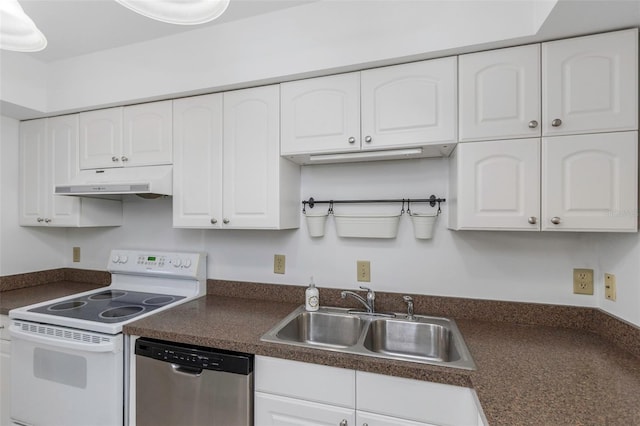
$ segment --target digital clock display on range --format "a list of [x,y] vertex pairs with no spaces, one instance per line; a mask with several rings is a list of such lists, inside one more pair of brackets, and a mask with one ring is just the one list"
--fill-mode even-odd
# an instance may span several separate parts
[[148,256],[147,259],[147,261],[154,262],[156,261],[156,257],[154,256]]

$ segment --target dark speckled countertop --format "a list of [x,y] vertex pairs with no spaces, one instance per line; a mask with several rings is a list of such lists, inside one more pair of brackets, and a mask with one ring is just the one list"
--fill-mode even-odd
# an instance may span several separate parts
[[469,387],[475,389],[490,425],[604,425],[640,425],[640,359],[597,335],[588,331],[547,326],[536,326],[463,319],[456,320],[477,366],[477,372],[406,362],[402,362],[261,342],[259,337],[296,308],[297,304],[214,295],[209,295],[167,311],[140,320],[125,326],[125,333],[166,340],[257,354]]
[[[403,362],[262,342],[260,337],[299,305],[304,293],[304,287],[209,280],[208,295],[125,326],[125,333],[154,338],[385,374],[475,388],[490,425],[525,425],[548,426],[576,425],[625,426],[640,425],[640,330],[600,311],[588,308],[451,298],[414,295],[416,313],[447,316],[455,319],[477,366],[476,372],[408,362]],[[66,270],[55,271],[55,282],[44,284],[52,273],[48,271],[35,282],[40,285],[30,286],[35,275],[0,277],[0,312],[5,315],[13,308],[93,289],[108,284],[108,275],[91,271]],[[403,306],[400,295],[380,293],[377,302],[381,310],[401,311]],[[341,306],[338,290],[320,289],[322,302],[329,306]]]

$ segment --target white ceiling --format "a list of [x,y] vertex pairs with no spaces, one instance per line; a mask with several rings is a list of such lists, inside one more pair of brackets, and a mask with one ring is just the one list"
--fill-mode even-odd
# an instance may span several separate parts
[[232,0],[226,12],[218,19],[210,23],[194,26],[175,25],[159,22],[140,15],[124,7],[112,0],[18,0],[22,7],[48,39],[48,46],[44,51],[28,54],[41,61],[49,62],[134,43],[158,38],[196,29],[205,26],[215,25],[305,4],[319,0]]

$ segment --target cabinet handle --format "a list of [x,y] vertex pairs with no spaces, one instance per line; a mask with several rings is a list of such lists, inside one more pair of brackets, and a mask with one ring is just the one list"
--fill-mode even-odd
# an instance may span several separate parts
[[38,222],[40,223],[44,221],[44,218],[38,217],[37,219],[37,223]]
[[128,161],[128,157],[124,156],[121,157],[121,158],[123,162],[127,162]]
[[349,137],[348,141],[350,144],[354,144],[356,140],[355,137]]
[[368,426],[368,423],[363,423],[362,426]]
[[118,162],[119,160],[119,158],[115,156],[112,157],[112,162]]
[[561,221],[560,217],[552,217],[551,219],[551,223],[555,225],[557,225],[561,223]]
[[538,121],[534,120],[533,120],[528,123],[528,127],[533,129],[538,127]]
[[560,119],[554,119],[551,124],[552,124],[553,127],[557,127],[561,126],[562,122],[562,120]]
[[532,216],[528,218],[528,223],[533,225],[537,223],[537,218]]
[[49,218],[45,218],[44,221],[45,223],[49,223],[53,221]]
[[348,426],[348,423],[346,419],[344,419],[340,422],[339,426]]
[[213,218],[210,220],[211,224],[217,224],[218,220],[217,222],[217,219]]
[[370,136],[366,136],[365,138],[365,142],[367,143],[371,143],[372,141],[372,137]]
[[225,218],[224,217],[223,222],[224,224],[228,224],[230,221],[229,219]]

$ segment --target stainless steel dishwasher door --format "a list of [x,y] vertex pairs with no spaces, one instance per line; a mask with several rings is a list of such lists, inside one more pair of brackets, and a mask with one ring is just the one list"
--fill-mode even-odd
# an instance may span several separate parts
[[219,358],[233,355],[215,353],[203,356],[201,352],[190,348],[153,344],[152,350],[153,358],[147,355],[140,355],[138,348],[140,343],[136,343],[136,422],[138,426],[251,426],[253,422],[253,358],[249,361],[251,365],[247,374],[215,370],[192,366],[206,359],[207,367],[224,368],[224,361]]

